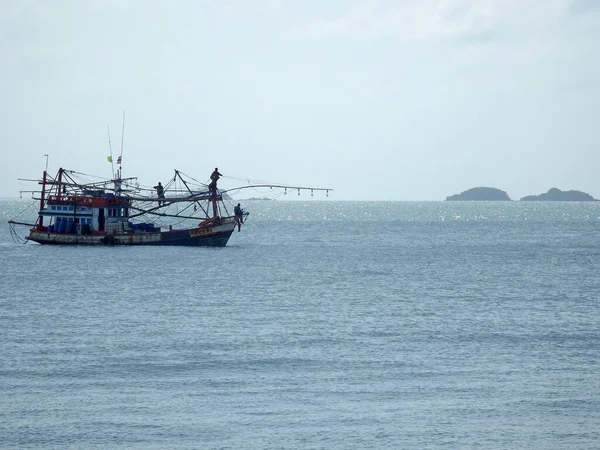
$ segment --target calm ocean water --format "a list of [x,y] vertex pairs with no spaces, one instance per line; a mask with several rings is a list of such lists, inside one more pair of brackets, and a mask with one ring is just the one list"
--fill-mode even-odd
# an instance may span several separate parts
[[252,214],[240,233],[235,232],[226,249],[148,247],[134,248],[47,247],[12,243],[6,222],[30,202],[0,200],[0,257],[0,448],[30,449],[278,449],[598,449],[600,442],[600,203],[291,202],[247,201],[243,206]]

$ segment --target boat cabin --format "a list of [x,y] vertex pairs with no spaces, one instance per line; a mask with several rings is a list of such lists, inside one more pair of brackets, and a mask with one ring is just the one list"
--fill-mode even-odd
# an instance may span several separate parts
[[129,220],[129,211],[131,200],[116,196],[112,193],[106,193],[102,190],[83,191],[81,195],[49,195],[44,208],[39,212],[40,216],[49,218],[47,228],[48,232],[72,234],[111,234],[129,232],[133,232],[133,227]]

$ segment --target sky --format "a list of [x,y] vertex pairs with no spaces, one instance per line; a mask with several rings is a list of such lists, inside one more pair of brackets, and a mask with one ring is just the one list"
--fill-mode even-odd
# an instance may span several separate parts
[[88,174],[110,177],[108,127],[114,156],[120,153],[123,111],[126,117],[123,144],[123,175],[137,177],[143,186],[169,180],[176,169],[205,182],[216,165],[224,176],[219,187],[230,188],[254,180],[333,189],[330,200],[440,200],[478,185],[504,189],[513,200],[553,188],[582,190],[600,199],[600,1],[594,0],[245,0],[0,0],[0,149],[4,161],[0,167],[0,197],[12,197],[33,186],[17,178],[40,178],[48,153],[50,173],[61,167]]

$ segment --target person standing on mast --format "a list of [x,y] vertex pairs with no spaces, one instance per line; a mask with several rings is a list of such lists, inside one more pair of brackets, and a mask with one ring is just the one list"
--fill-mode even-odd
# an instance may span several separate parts
[[217,187],[217,183],[218,179],[223,175],[218,171],[218,168],[215,168],[210,177],[211,181],[211,182],[208,187],[209,187],[209,193],[214,196],[216,196]]
[[[159,199],[163,199],[165,198],[164,193],[164,188],[161,184],[161,182],[158,182],[158,185],[157,185],[152,188],[156,189],[157,195],[157,196]],[[161,206],[166,202],[159,200],[158,203],[159,208]]]

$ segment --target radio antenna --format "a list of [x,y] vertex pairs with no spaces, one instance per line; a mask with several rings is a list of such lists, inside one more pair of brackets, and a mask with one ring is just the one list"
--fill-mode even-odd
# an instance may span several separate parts
[[112,149],[111,142],[109,125],[107,124],[108,137],[109,149],[110,155],[108,159],[111,164],[113,179],[115,178],[114,167],[113,161],[112,158]]
[[122,138],[120,155],[118,159],[118,163],[121,167],[123,150],[124,137],[125,119],[125,109],[123,112],[122,135]]

